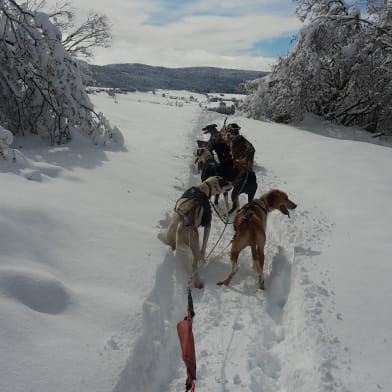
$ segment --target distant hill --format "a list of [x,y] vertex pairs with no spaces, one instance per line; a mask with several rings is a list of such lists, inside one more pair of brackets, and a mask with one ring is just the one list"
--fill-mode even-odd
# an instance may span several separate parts
[[155,89],[185,90],[203,93],[210,93],[214,92],[225,93],[234,93],[239,92],[238,88],[241,83],[248,80],[253,80],[265,76],[267,72],[228,69],[208,67],[170,68],[150,66],[141,64],[112,64],[103,66],[94,65],[90,65],[97,86],[115,88],[120,88],[129,91],[147,91]]

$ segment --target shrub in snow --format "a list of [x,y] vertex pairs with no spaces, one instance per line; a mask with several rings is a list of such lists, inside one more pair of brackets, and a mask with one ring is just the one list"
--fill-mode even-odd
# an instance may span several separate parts
[[14,156],[12,148],[10,147],[13,141],[13,135],[10,131],[6,130],[0,126],[0,157],[7,160],[14,159]]
[[268,76],[259,81],[257,88],[248,98],[245,103],[245,109],[252,118],[267,118],[275,121],[288,122],[302,119],[304,113],[310,112],[341,124],[360,126],[372,132],[377,130],[392,131],[392,3],[379,0],[367,1],[367,13],[362,16],[359,6],[363,4],[359,1],[350,2],[330,0],[295,0],[298,4],[297,13],[301,20],[308,22],[301,31],[296,46],[286,58],[281,58]]
[[22,164],[26,164],[26,160],[23,154],[19,151],[11,147],[13,142],[14,138],[13,134],[9,131],[5,129],[0,126],[0,161],[3,160],[22,163]]
[[91,138],[96,144],[104,145],[111,140],[121,143],[122,139],[120,132],[117,128],[112,128],[102,114],[96,113],[83,85],[83,74],[79,61],[75,60],[62,45],[62,36],[60,30],[49,19],[48,14],[26,10],[25,5],[18,5],[14,0],[0,0],[0,123],[14,134],[38,134],[52,145],[64,143],[71,138],[71,130],[75,129]]

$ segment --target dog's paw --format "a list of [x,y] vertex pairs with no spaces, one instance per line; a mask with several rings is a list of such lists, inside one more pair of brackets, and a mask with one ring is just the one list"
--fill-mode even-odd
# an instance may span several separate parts
[[220,281],[215,284],[221,286],[223,285],[227,286],[228,283],[225,281]]

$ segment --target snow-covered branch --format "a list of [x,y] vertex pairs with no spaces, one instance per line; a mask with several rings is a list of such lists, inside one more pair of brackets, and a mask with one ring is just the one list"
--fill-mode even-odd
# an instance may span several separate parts
[[392,66],[392,3],[379,0],[369,0],[366,14],[361,15],[360,1],[312,0],[294,0],[298,3],[297,14],[307,22],[300,33],[296,46],[286,58],[281,58],[269,76],[259,83],[259,88],[250,95],[246,102],[245,109],[252,117],[288,122],[298,120],[308,111],[345,125],[358,125],[372,132],[380,130],[392,133]]
[[63,143],[70,139],[72,129],[77,129],[91,138],[95,143],[103,145],[115,138],[121,142],[118,129],[112,128],[102,114],[96,113],[83,85],[84,75],[80,63],[64,47],[62,43],[62,34],[58,27],[51,22],[49,15],[42,12],[35,12],[18,5],[14,0],[2,0],[0,6],[0,123],[14,134],[38,134],[51,144],[58,144]]

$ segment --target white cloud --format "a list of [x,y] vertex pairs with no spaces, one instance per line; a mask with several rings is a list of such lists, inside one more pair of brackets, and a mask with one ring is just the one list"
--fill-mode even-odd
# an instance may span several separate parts
[[149,42],[162,40],[166,40],[168,44],[179,49],[200,49],[204,48],[215,53],[234,55],[241,51],[245,51],[251,48],[253,43],[257,42],[263,39],[269,39],[293,32],[297,29],[299,24],[295,18],[283,18],[271,17],[262,15],[261,15],[234,18],[210,16],[194,16],[185,18],[178,22],[165,26],[140,26],[141,30],[146,33],[146,37]]
[[116,57],[108,58],[108,50],[102,49],[98,49],[96,54],[94,63],[103,65],[110,63],[142,63],[150,65],[169,67],[180,67],[207,66],[238,69],[259,70],[269,71],[276,59],[271,58],[244,56],[230,56],[218,54],[201,49],[180,50],[171,48],[159,47],[154,48],[150,47],[131,45],[125,42],[119,42],[112,49]]
[[213,14],[217,12],[234,13],[237,15],[242,15],[251,14],[256,12],[259,13],[270,14],[278,10],[280,15],[292,14],[291,11],[294,7],[290,0],[212,0],[199,0],[192,3],[185,3],[184,10],[188,12],[205,12]]
[[[271,0],[258,1],[244,0],[240,3],[242,12],[236,16],[216,16],[217,7],[221,4],[220,14],[229,14],[239,6],[239,1],[203,0],[181,8],[175,21],[166,24],[152,25],[147,23],[152,15],[161,15],[165,18],[164,10],[152,0],[114,0],[102,3],[90,0],[81,0],[75,5],[79,8],[78,16],[91,9],[107,15],[113,23],[113,40],[110,48],[96,50],[93,62],[99,64],[140,62],[145,64],[177,67],[184,66],[214,66],[235,68],[269,70],[274,59],[252,56],[251,50],[254,44],[262,40],[288,36],[298,30],[300,23],[294,16],[260,13],[250,13],[252,7],[268,4]],[[289,4],[291,0],[280,0],[274,3],[285,3]],[[202,15],[194,15],[195,11],[203,11]]]

